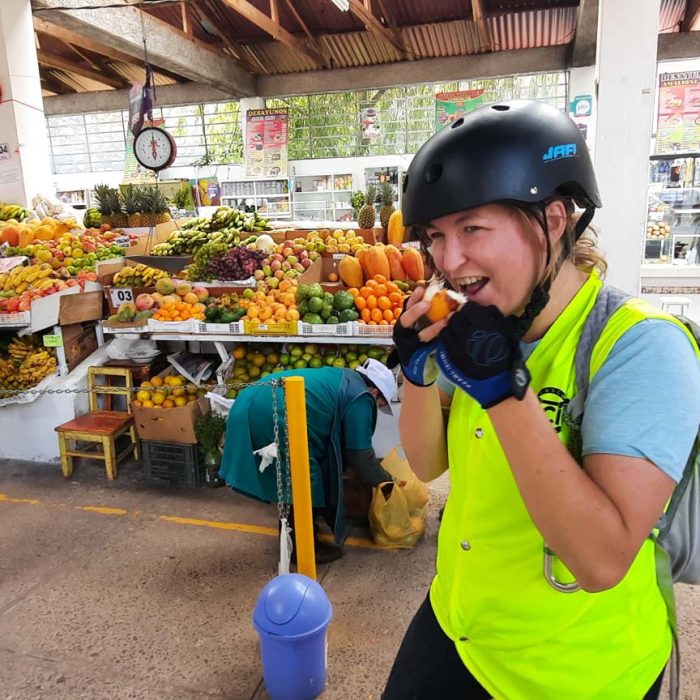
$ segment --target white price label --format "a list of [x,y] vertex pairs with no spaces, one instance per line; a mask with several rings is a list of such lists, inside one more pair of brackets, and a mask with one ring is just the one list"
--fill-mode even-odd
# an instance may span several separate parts
[[110,291],[111,301],[113,306],[117,307],[123,303],[128,302],[133,302],[134,300],[132,289],[128,288],[112,288]]
[[10,149],[8,143],[0,143],[0,160],[9,160],[11,156],[10,155]]
[[336,253],[332,255],[332,259],[335,260],[341,260],[347,255],[343,253]]

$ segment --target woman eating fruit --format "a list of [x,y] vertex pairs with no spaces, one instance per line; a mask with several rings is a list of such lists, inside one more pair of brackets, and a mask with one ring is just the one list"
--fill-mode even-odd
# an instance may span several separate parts
[[427,482],[450,470],[450,490],[439,532],[436,576],[401,645],[382,697],[386,700],[449,698],[651,700],[657,697],[672,644],[669,614],[656,579],[654,541],[649,537],[682,473],[700,423],[700,377],[697,346],[677,320],[639,300],[626,299],[605,325],[590,359],[590,381],[581,424],[568,420],[568,407],[577,392],[575,357],[583,327],[601,292],[606,265],[589,225],[601,201],[587,147],[576,125],[556,108],[535,101],[511,101],[478,109],[438,132],[421,147],[409,167],[404,187],[403,215],[451,295],[437,294],[428,302],[423,287],[415,291],[394,328],[395,356],[406,378],[400,423],[403,448],[416,475]]

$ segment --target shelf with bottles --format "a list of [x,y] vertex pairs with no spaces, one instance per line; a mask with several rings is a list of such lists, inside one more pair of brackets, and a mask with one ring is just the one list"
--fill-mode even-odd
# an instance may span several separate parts
[[308,212],[322,213],[321,217],[313,217],[313,219],[338,220],[349,203],[353,182],[352,175],[348,173],[298,176],[294,177],[293,207],[295,219],[310,218]]
[[248,212],[256,211],[268,218],[277,219],[290,218],[291,204],[289,189],[289,181],[286,178],[282,179],[227,181],[221,183],[222,193],[221,199],[224,204]]

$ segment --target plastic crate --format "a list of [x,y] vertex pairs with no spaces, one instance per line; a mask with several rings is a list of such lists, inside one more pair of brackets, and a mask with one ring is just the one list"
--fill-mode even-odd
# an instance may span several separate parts
[[223,334],[236,335],[241,335],[244,333],[242,321],[225,324],[219,323],[211,323],[199,322],[197,332],[204,334],[219,335]]
[[353,336],[353,324],[350,322],[334,324],[315,324],[299,322],[300,335],[346,336]]
[[269,321],[254,323],[247,319],[243,320],[245,334],[252,335],[270,335],[285,336],[298,335],[298,321],[291,321],[275,322]]
[[31,318],[29,310],[28,311],[20,312],[4,314],[0,314],[0,326],[10,326],[14,327],[21,326],[25,326],[29,325]]
[[149,318],[148,321],[148,331],[153,332],[192,333],[198,332],[199,321],[195,319],[190,319],[182,321],[160,321]]
[[355,322],[355,336],[370,337],[375,337],[390,338],[393,334],[393,326],[389,325],[370,325],[363,323]]
[[199,464],[197,444],[173,443],[143,440],[141,442],[144,467],[144,474],[149,478],[165,480],[190,487],[195,487],[204,482],[204,473]]

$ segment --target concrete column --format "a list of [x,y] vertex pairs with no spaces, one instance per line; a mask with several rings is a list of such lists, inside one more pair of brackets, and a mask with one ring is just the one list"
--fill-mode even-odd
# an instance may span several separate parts
[[607,256],[609,264],[608,281],[632,293],[639,293],[643,240],[647,201],[648,159],[652,130],[660,0],[600,0],[597,59],[598,85],[598,102],[595,147],[595,165],[603,206],[593,221],[603,230],[600,243]]
[[38,192],[52,198],[55,194],[51,179],[49,149],[43,105],[32,18],[30,0],[0,0],[0,135],[0,201],[27,205]]

